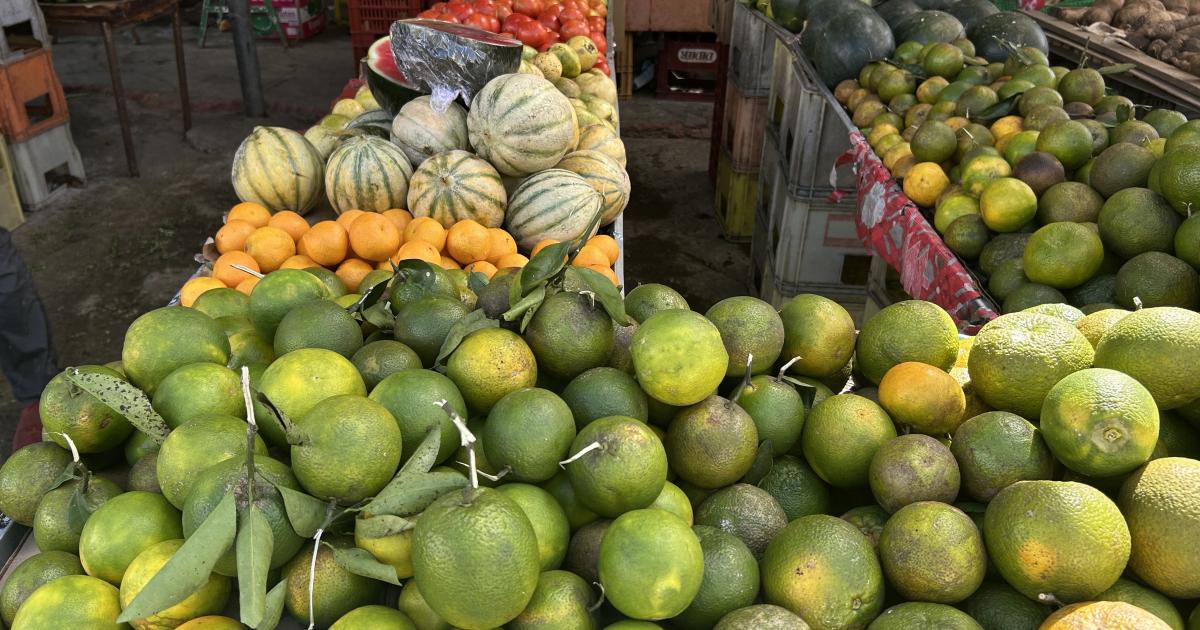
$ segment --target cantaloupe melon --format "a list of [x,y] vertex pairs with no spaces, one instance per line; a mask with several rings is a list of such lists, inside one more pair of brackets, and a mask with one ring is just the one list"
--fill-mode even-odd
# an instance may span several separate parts
[[583,150],[570,153],[554,168],[564,169],[580,175],[598,192],[604,197],[604,210],[601,221],[602,226],[613,222],[623,211],[628,204],[630,192],[630,182],[627,172],[612,158],[605,154],[595,150]]
[[324,166],[320,152],[302,135],[287,128],[259,126],[242,142],[234,156],[231,175],[232,184],[239,200],[256,202],[272,211],[290,210],[303,214],[315,205],[320,196]]
[[505,222],[507,229],[522,250],[528,252],[540,241],[547,239],[562,241],[574,239],[583,234],[596,215],[603,212],[603,197],[581,176],[563,169],[547,169],[524,180],[510,198]]
[[503,223],[507,196],[505,187],[498,172],[487,162],[464,150],[451,150],[433,156],[420,165],[409,182],[408,208],[414,217],[432,217],[448,229],[459,220],[472,219],[487,227],[498,227]]
[[436,154],[457,149],[462,150],[469,150],[466,117],[466,110],[456,102],[451,102],[443,113],[432,108],[430,96],[422,96],[406,103],[391,123],[391,139],[404,153],[413,167],[418,167],[427,159]]
[[406,205],[409,179],[413,173],[411,165],[400,148],[388,141],[371,135],[362,135],[347,139],[330,155],[325,174],[325,187],[331,206],[339,214],[350,209],[357,209],[368,212],[381,212]]
[[474,97],[467,119],[469,139],[477,154],[491,163],[503,175],[524,176],[552,167],[575,147],[578,136],[574,111],[569,101],[549,81],[532,75],[519,73],[499,76],[492,80]]

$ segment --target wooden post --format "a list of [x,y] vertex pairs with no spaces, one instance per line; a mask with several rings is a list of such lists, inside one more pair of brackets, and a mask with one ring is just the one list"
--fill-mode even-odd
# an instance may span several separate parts
[[229,5],[234,45],[244,105],[245,115],[252,117],[265,117],[266,113],[254,35],[250,20],[249,0],[229,0]]

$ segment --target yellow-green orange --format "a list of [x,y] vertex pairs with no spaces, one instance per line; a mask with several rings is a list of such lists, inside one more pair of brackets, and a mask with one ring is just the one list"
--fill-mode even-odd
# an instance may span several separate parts
[[460,439],[457,431],[446,412],[436,404],[443,400],[460,416],[466,418],[468,414],[466,404],[457,388],[449,378],[432,370],[416,369],[407,369],[385,377],[371,392],[369,398],[381,404],[390,411],[400,427],[403,446],[401,461],[407,461],[420,445],[426,434],[436,426],[440,432],[441,443],[435,462],[441,463],[451,456],[460,445]]
[[987,503],[1002,489],[1018,481],[1051,479],[1055,475],[1056,463],[1038,428],[1018,415],[1002,411],[989,411],[973,417],[962,424],[954,433],[950,448],[959,465],[963,487],[970,498]]
[[590,297],[574,291],[562,291],[551,295],[544,300],[524,331],[524,337],[536,359],[538,371],[562,383],[589,369],[607,364],[613,345],[613,322],[603,307]]
[[1175,233],[1181,222],[1180,217],[1163,197],[1151,190],[1144,188],[1128,188],[1115,193],[1104,203],[1096,220],[1106,250],[1124,259],[1129,259],[1148,251],[1171,252]]
[[521,388],[534,386],[537,380],[537,365],[533,354],[526,342],[513,332],[499,328],[491,328],[476,331],[468,335],[451,355],[448,361],[446,374],[455,384],[462,394],[470,410],[476,413],[486,413],[501,399],[508,394]]
[[[408,529],[398,533],[393,533],[382,536],[368,535],[371,525],[366,525],[367,519],[355,518],[354,539],[355,545],[371,554],[378,561],[393,567],[399,579],[406,579],[412,577],[413,571],[411,556],[413,529]],[[408,520],[415,521],[417,517],[409,517]]]
[[751,296],[737,296],[721,300],[704,314],[718,329],[729,357],[726,377],[738,377],[745,374],[749,360],[752,374],[761,374],[769,370],[781,353],[785,338],[785,327],[780,316],[770,304]]
[[704,577],[704,562],[703,549],[695,533],[682,520],[661,510],[646,509],[632,511],[618,517],[606,532],[600,546],[599,577],[608,599],[619,611],[634,619],[655,620],[671,618],[683,612],[699,592]]
[[[165,498],[177,508],[182,508],[200,472],[209,466],[245,454],[247,422],[232,416],[214,415],[195,419],[172,431],[160,447],[157,462],[157,478]],[[266,454],[266,445],[259,436],[255,435],[254,441],[255,452]]]
[[835,517],[824,515],[812,515],[796,519],[775,536],[767,548],[761,567],[764,601],[782,606],[804,618],[814,629],[864,627],[882,611],[884,598],[884,579],[879,561],[869,540],[852,525]]
[[1169,599],[1160,593],[1128,579],[1121,578],[1111,587],[1094,598],[1099,601],[1119,601],[1131,604],[1153,614],[1166,623],[1174,630],[1185,630],[1184,620],[1175,606]]
[[418,522],[413,536],[413,561],[415,581],[429,607],[449,623],[468,630],[487,630],[509,622],[524,610],[532,598],[538,582],[539,560],[536,534],[518,504],[499,491],[487,488],[454,490],[444,495],[427,508]]
[[308,413],[315,405],[328,398],[340,395],[366,395],[366,388],[361,376],[350,361],[333,351],[316,348],[307,348],[291,352],[279,358],[268,366],[261,379],[259,390],[288,417],[294,420]]
[[81,531],[72,527],[71,509],[77,493],[82,497],[89,510],[93,511],[106,501],[122,493],[121,487],[104,477],[94,476],[89,479],[86,491],[80,488],[81,481],[76,480],[64,484],[46,493],[39,503],[34,518],[33,531],[38,550],[43,552],[55,550],[77,553]]
[[941,630],[981,630],[982,626],[965,613],[949,605],[928,602],[912,601],[892,606],[882,612],[878,618],[868,627],[872,630],[908,630],[918,628],[925,628]]
[[357,608],[347,613],[330,626],[330,630],[369,630],[373,628],[387,628],[391,630],[420,630],[408,616],[396,609],[381,605],[375,604]]
[[282,356],[290,352],[305,348],[325,348],[348,358],[361,348],[363,343],[362,330],[357,320],[347,311],[330,300],[315,300],[295,306],[279,321],[274,337],[274,351],[277,356]]
[[520,483],[510,483],[499,486],[498,490],[518,505],[529,520],[536,538],[541,571],[556,569],[561,565],[566,554],[570,536],[570,527],[565,513],[552,495],[541,487]]
[[313,548],[311,544],[304,547],[281,571],[281,578],[286,584],[284,603],[287,613],[306,626],[309,621],[310,595],[312,607],[312,620],[317,627],[327,627],[352,610],[379,600],[384,583],[348,572],[335,561],[332,547],[342,549],[352,548],[351,542],[344,537],[328,535],[322,538],[322,543],[316,554],[311,593],[310,588],[310,569],[313,565]]
[[1042,481],[1020,481],[1002,490],[989,502],[984,521],[984,536],[990,558],[1008,583],[1033,600],[1046,595],[1065,603],[1087,600],[1109,588],[1120,576],[1129,558],[1130,534],[1121,513],[1110,499],[1093,487],[1074,482]]
[[869,472],[869,481],[872,493],[880,505],[891,514],[908,505],[925,501],[953,502],[958,495],[960,484],[960,472],[954,457],[949,448],[930,436],[918,434],[901,435],[888,442],[877,451],[872,459]]
[[899,363],[914,361],[928,364],[947,371],[953,366],[958,354],[957,330],[952,319],[945,311],[930,302],[908,300],[887,306],[868,320],[863,326],[856,345],[856,368],[872,382],[879,383],[890,369]]
[[561,393],[562,399],[569,407],[577,427],[582,427],[599,418],[616,415],[626,416],[648,422],[648,400],[646,395],[628,373],[613,367],[597,367],[583,373],[570,381]]
[[980,214],[988,228],[997,232],[1012,232],[1019,229],[1035,217],[1038,207],[1038,200],[1032,189],[1021,180],[1010,177],[1002,177],[986,183],[980,194]]
[[1068,374],[1091,366],[1094,354],[1091,344],[1074,326],[1062,319],[1041,314],[1021,312],[1004,315],[985,325],[976,336],[968,360],[968,369],[974,389],[983,400],[996,409],[1010,411],[1027,418],[1038,418],[1045,396],[1056,383]]
[[400,342],[394,340],[380,339],[366,344],[351,356],[351,361],[358,370],[368,391],[373,390],[383,379],[392,374],[407,369],[418,369],[422,367],[421,360],[412,349]]
[[1087,315],[1080,321],[1076,322],[1076,326],[1095,348],[1103,337],[1109,329],[1130,313],[1121,309],[1110,308],[1094,312]]
[[668,428],[665,443],[670,468],[682,479],[700,488],[720,488],[731,484],[742,478],[754,463],[759,437],[754,420],[743,408],[729,400],[714,395],[679,412]]
[[[138,630],[154,630],[172,628],[182,622],[201,616],[219,613],[225,607],[231,588],[231,579],[214,573],[196,590],[177,603],[146,618],[133,620],[129,623]],[[175,554],[184,543],[183,539],[173,539],[160,542],[142,551],[129,566],[120,584],[120,599],[122,607],[128,607],[156,574]]]
[[579,576],[566,571],[553,570],[544,572],[539,576],[537,586],[532,599],[526,608],[505,627],[511,630],[552,630],[558,628],[588,630],[594,627],[589,608],[593,597],[590,585]]
[[245,409],[239,374],[224,366],[211,363],[193,363],[176,369],[164,378],[155,392],[152,402],[153,407],[171,428],[176,428],[193,419],[211,415],[221,415],[244,417]]
[[317,404],[306,414],[295,420],[295,426],[306,439],[291,447],[291,464],[299,482],[308,493],[322,500],[333,500],[349,505],[375,495],[390,481],[400,462],[401,450],[401,430],[388,409],[366,397],[346,395],[329,398]]
[[32,525],[38,504],[60,474],[72,460],[70,453],[51,442],[36,442],[16,450],[0,467],[0,511],[16,522],[27,526]]
[[1200,213],[1185,220],[1179,227],[1174,236],[1174,247],[1176,256],[1193,267],[1200,270]]
[[914,165],[903,180],[903,191],[916,205],[924,207],[933,207],[938,199],[949,184],[949,179],[940,166],[934,162],[921,162]]
[[67,575],[43,584],[28,597],[13,619],[12,630],[47,630],[67,628],[86,628],[90,630],[118,630],[128,626],[115,622],[122,611],[117,587],[94,577],[75,575]]
[[1110,477],[1130,472],[1148,459],[1158,439],[1159,427],[1158,410],[1150,393],[1133,378],[1114,370],[1092,367],[1066,376],[1047,393],[1040,417],[1041,431],[1048,446],[1058,459],[1075,472],[1092,477]]
[[966,193],[957,192],[945,195],[937,203],[934,216],[934,225],[939,233],[945,233],[951,223],[960,217],[979,213],[978,201]]
[[28,597],[39,587],[55,579],[68,575],[84,575],[84,570],[76,555],[62,551],[42,551],[19,562],[10,571],[0,592],[0,618],[6,626],[11,626],[17,611]]
[[895,426],[883,409],[869,399],[853,394],[841,394],[826,399],[813,408],[805,422],[801,437],[801,446],[805,457],[814,470],[823,480],[838,488],[853,488],[867,485],[871,460],[878,449],[896,436]]
[[1049,606],[1032,601],[1001,580],[988,579],[984,582],[974,594],[960,604],[960,608],[985,628],[1002,628],[1011,627],[1026,630],[1036,630],[1052,610]]
[[986,569],[986,557],[983,540],[973,521],[958,509],[937,501],[921,501],[903,507],[888,520],[880,535],[879,552],[884,573],[902,596],[908,599],[947,604],[957,603],[970,595],[982,582]]
[[738,483],[712,493],[698,505],[695,515],[695,524],[717,527],[738,537],[758,559],[762,557],[767,545],[777,532],[788,523],[787,515],[771,494],[761,488],[743,483]]
[[[594,421],[579,431],[569,451],[576,460],[566,465],[571,486],[580,502],[588,508],[604,516],[615,517],[630,510],[648,507],[661,493],[667,474],[667,457],[662,443],[656,434],[644,423],[627,417],[612,416]],[[593,444],[599,444],[580,456],[581,452]]]
[[150,311],[138,317],[126,330],[121,359],[124,371],[129,380],[151,396],[160,382],[176,368],[190,363],[207,362],[225,365],[229,359],[230,351],[228,339],[215,320],[194,309],[178,307],[165,307]]
[[733,611],[726,615],[714,626],[714,630],[805,630],[810,627],[800,617],[783,607],[767,604],[760,604],[744,607]]
[[1087,127],[1077,121],[1071,120],[1053,122],[1041,130],[1036,144],[1037,150],[1049,153],[1058,159],[1065,169],[1072,170],[1079,168],[1092,157],[1092,136]]
[[1127,480],[1121,490],[1119,501],[1128,523],[1133,542],[1130,566],[1139,578],[1162,593],[1172,597],[1186,599],[1200,597],[1200,552],[1193,543],[1200,534],[1200,462],[1188,458],[1168,457],[1153,460]]
[[687,608],[673,619],[673,623],[686,630],[711,628],[728,613],[753,603],[759,590],[760,576],[757,561],[743,542],[734,536],[714,527],[701,525],[693,528],[703,552],[703,579],[698,593]]
[[114,585],[119,585],[128,566],[143,550],[161,541],[182,538],[180,514],[162,495],[138,491],[130,491],[113,498],[101,505],[87,520],[82,531],[80,543],[80,561],[89,575],[100,578]]
[[691,502],[687,495],[676,485],[669,481],[665,483],[662,491],[649,508],[654,509],[660,509],[672,513],[690,525],[693,523],[694,514]]
[[625,296],[625,305],[627,314],[638,322],[643,322],[658,311],[674,309],[688,309],[689,305],[684,297],[673,289],[661,284],[650,283],[636,286]]
[[646,393],[660,401],[671,405],[682,406],[698,403],[714,391],[726,374],[729,358],[717,327],[699,314],[692,311],[677,309],[658,312],[643,321],[634,335],[631,350],[634,365],[639,383]]
[[1093,628],[1141,630],[1169,630],[1170,626],[1151,613],[1129,603],[1108,601],[1082,602],[1061,608],[1049,616],[1041,626],[1041,630],[1085,630]]
[[[38,410],[42,425],[49,439],[65,449],[68,445],[65,438],[57,433],[66,433],[81,453],[97,453],[111,449],[121,444],[132,432],[133,428],[126,418],[93,396],[77,388],[68,378],[65,372],[57,375],[46,384],[39,401]],[[84,373],[98,373],[122,379],[121,374],[107,367],[95,365],[84,365],[75,368]]]
[[262,335],[273,340],[276,329],[284,317],[291,309],[304,303],[328,297],[328,290],[317,276],[298,269],[280,269],[265,275],[253,288],[250,295],[250,319]]
[[1148,307],[1178,307],[1193,310],[1200,306],[1200,276],[1191,266],[1175,257],[1159,251],[1148,251],[1128,260],[1118,271],[1114,290],[1117,303],[1127,308]]
[[779,378],[766,375],[760,375],[752,378],[737,398],[737,404],[749,414],[756,426],[759,441],[771,440],[775,452],[789,452],[798,440],[801,432],[806,411],[803,399],[792,384]]
[[825,378],[842,370],[853,354],[855,343],[855,324],[846,309],[829,298],[812,294],[800,294],[786,302],[779,313],[784,325],[784,343],[781,355],[786,362],[798,358],[789,369],[789,374],[819,378]]
[[1096,222],[1104,204],[1104,200],[1096,191],[1086,184],[1075,182],[1062,182],[1050,187],[1039,197],[1037,217],[1041,223],[1047,224],[1059,221]]
[[944,370],[919,362],[903,362],[892,367],[879,382],[878,395],[880,404],[895,422],[911,427],[915,431],[932,435],[940,435],[953,432],[962,421],[966,405],[965,395],[959,383]]
[[1061,289],[1066,289],[1078,286],[1093,276],[1100,268],[1104,255],[1104,249],[1100,238],[1095,231],[1081,224],[1070,222],[1056,222],[1042,227],[1033,234],[1027,245],[1024,256],[1024,272],[1030,281]]
[[952,157],[957,146],[957,142],[954,130],[944,122],[940,121],[927,120],[915,133],[910,144],[914,157],[921,162],[941,163]]
[[1174,148],[1170,145],[1176,139],[1174,134],[1170,140],[1159,171],[1159,185],[1163,195],[1181,215],[1188,216],[1188,207],[1196,207],[1200,202],[1200,145],[1191,145]]
[[1111,327],[1096,347],[1095,366],[1121,371],[1135,378],[1149,390],[1161,411],[1180,407],[1200,397],[1200,313],[1173,307],[1144,308],[1131,313]]
[[539,388],[526,388],[508,394],[492,407],[483,430],[483,442],[488,461],[495,467],[510,469],[509,477],[514,481],[543,482],[554,476],[559,470],[558,462],[564,459],[576,435],[575,424],[570,409],[562,399],[552,392]]

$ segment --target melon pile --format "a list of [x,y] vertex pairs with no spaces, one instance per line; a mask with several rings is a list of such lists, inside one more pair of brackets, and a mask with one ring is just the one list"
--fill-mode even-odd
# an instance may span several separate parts
[[[526,254],[540,241],[576,239],[591,227],[608,225],[619,217],[628,203],[630,187],[624,147],[616,130],[616,92],[612,80],[598,72],[552,82],[538,73],[526,71],[494,77],[473,99],[469,109],[455,102],[439,112],[428,96],[414,96],[399,106],[394,116],[378,104],[382,100],[395,105],[394,93],[380,100],[372,92],[379,82],[368,82],[354,98],[338,101],[333,112],[303,134],[275,127],[257,128],[241,145],[232,165],[232,179],[238,198],[278,211],[309,212],[324,200],[339,215],[350,210],[381,213],[393,209],[408,210],[415,217],[430,217],[447,228],[468,218],[486,227],[508,229]],[[388,49],[386,37],[372,48]]]

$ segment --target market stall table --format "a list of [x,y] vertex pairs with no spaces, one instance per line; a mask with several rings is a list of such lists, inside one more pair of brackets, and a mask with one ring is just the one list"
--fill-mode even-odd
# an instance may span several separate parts
[[181,10],[178,0],[105,0],[97,2],[67,3],[46,3],[40,4],[48,25],[53,30],[71,29],[83,25],[98,25],[104,40],[108,64],[127,163],[130,175],[135,177],[139,174],[126,103],[126,95],[120,72],[113,35],[117,32],[140,25],[170,14],[172,18],[176,65],[183,118],[183,126],[185,134],[191,127],[191,115],[184,58],[181,27]]

